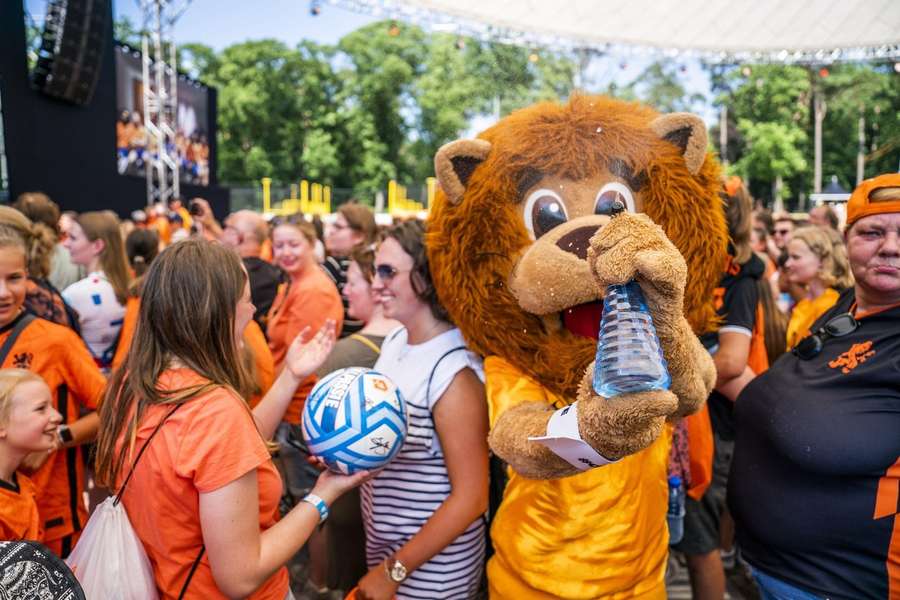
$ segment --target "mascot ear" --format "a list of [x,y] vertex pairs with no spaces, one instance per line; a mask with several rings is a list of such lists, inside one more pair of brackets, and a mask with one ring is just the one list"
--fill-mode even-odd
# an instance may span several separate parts
[[471,176],[475,170],[487,157],[491,149],[491,144],[485,140],[475,139],[463,139],[451,142],[441,147],[435,155],[435,171],[438,182],[452,204],[457,204],[462,198]]
[[660,116],[650,123],[650,127],[660,138],[673,144],[681,150],[688,170],[695,175],[699,172],[706,155],[707,137],[705,124],[700,117],[690,113],[673,113]]

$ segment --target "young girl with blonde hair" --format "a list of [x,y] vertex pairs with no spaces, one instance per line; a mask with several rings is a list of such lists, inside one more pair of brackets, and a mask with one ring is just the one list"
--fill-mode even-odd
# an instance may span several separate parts
[[49,388],[41,377],[27,370],[14,368],[0,370],[0,540],[42,540],[43,528],[36,500],[36,489],[31,479],[17,471],[27,456],[33,453],[49,453],[56,450],[58,443],[58,428],[61,422],[61,415],[54,407]]
[[787,331],[787,347],[792,348],[809,333],[810,326],[836,302],[841,291],[853,286],[854,282],[846,250],[841,240],[835,238],[822,228],[814,226],[806,226],[795,231],[787,247],[788,255],[786,266],[789,279],[791,283],[803,286],[805,293],[793,308]]

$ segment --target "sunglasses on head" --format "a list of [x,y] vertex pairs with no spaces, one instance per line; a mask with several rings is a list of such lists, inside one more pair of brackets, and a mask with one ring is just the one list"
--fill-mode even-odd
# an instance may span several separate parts
[[816,356],[822,351],[825,341],[831,338],[835,338],[845,336],[855,331],[859,326],[858,321],[849,313],[843,313],[832,318],[815,332],[803,339],[792,349],[792,353],[802,360],[808,360]]
[[384,282],[388,282],[401,273],[409,272],[409,270],[399,270],[391,265],[385,264],[377,264],[374,269],[376,275]]

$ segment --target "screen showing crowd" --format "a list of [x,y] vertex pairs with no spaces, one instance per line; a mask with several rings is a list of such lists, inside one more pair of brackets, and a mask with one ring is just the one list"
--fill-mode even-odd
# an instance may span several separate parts
[[[140,53],[123,46],[116,46],[117,93],[117,104],[119,111],[116,123],[116,139],[117,167],[120,174],[145,176],[147,161],[158,154],[156,140],[149,136],[144,125],[142,66]],[[167,150],[174,153],[180,166],[180,177],[183,182],[208,186],[210,169],[208,91],[205,86],[179,78],[177,84],[177,98],[176,133],[174,142]]]

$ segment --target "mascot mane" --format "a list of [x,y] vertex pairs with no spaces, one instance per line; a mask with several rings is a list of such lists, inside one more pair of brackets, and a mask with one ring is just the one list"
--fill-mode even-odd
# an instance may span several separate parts
[[[448,187],[443,180],[429,218],[427,239],[430,268],[441,301],[463,333],[471,349],[485,356],[498,355],[555,393],[573,396],[586,367],[594,358],[596,341],[572,334],[553,319],[524,311],[510,288],[510,278],[523,254],[535,243],[522,219],[522,197],[536,177],[549,174],[577,181],[600,176],[625,181],[639,191],[644,212],[662,228],[687,261],[689,277],[685,297],[685,316],[697,334],[715,328],[716,318],[712,300],[724,263],[728,235],[719,198],[720,170],[714,158],[705,151],[705,134],[692,138],[690,126],[680,126],[676,115],[670,115],[663,132],[658,125],[662,116],[651,108],[603,97],[575,95],[567,104],[543,103],[513,113],[471,141],[478,157],[456,156],[450,163],[461,185]],[[702,139],[702,147],[690,148],[691,139]]]

